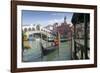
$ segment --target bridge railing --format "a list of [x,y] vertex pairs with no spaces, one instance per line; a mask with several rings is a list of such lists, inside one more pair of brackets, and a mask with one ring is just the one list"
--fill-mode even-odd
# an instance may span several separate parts
[[[73,54],[73,57],[74,59],[88,59],[90,54],[89,52],[90,52],[90,48],[89,47],[85,47],[85,45],[83,44],[83,42],[80,43],[80,42],[79,42],[76,40],[74,41],[74,54]],[[89,55],[87,56],[86,53]],[[87,50],[87,52],[86,51]],[[87,57],[88,57],[88,58]]]

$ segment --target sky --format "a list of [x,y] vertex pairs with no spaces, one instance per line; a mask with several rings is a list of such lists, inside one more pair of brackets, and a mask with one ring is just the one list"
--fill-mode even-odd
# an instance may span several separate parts
[[71,23],[71,20],[73,13],[69,12],[60,12],[46,11],[40,11],[26,10],[22,10],[22,25],[28,25],[35,24],[39,24],[43,26],[51,25],[55,23],[56,21],[58,24],[62,24],[60,23],[64,22],[64,18],[66,15],[66,21],[69,23]]

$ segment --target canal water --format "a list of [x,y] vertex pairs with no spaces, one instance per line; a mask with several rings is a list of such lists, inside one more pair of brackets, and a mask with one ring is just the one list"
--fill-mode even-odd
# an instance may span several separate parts
[[40,45],[40,40],[43,44],[43,46],[47,46],[51,47],[49,46],[53,43],[52,42],[48,42],[40,39],[34,39],[36,40],[31,40],[27,41],[31,46],[33,48],[28,49],[24,49],[23,53],[21,54],[23,54],[22,57],[22,61],[25,62],[32,62],[47,61],[60,61],[67,60],[71,60],[71,41],[64,42],[60,42],[60,44],[59,48],[54,48],[55,50],[48,54],[44,56],[43,57],[43,53]]

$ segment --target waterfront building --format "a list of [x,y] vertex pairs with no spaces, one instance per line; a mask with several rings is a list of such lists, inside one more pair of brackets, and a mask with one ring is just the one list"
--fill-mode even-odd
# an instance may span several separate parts
[[72,22],[74,27],[74,31],[73,42],[74,43],[72,49],[73,56],[72,54],[73,59],[89,59],[90,57],[90,53],[89,55],[90,49],[90,36],[89,38],[90,30],[90,15],[87,13],[74,13],[72,18]]
[[53,25],[53,32],[55,33],[59,32],[59,34],[60,34],[63,39],[64,37],[68,39],[71,37],[71,31],[72,33],[71,29],[70,24],[67,24],[66,17],[65,15],[64,20],[61,24],[55,23]]

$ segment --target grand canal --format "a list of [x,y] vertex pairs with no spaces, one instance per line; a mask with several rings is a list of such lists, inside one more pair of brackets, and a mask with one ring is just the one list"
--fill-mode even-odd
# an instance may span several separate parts
[[23,54],[22,59],[23,57],[23,62],[32,62],[47,61],[58,61],[67,60],[71,60],[71,41],[61,42],[60,43],[59,48],[56,48],[52,46],[48,48],[51,49],[51,48],[55,49],[55,50],[51,52],[44,56],[42,53],[43,53],[41,49],[40,42],[40,40],[43,44],[43,46],[47,46],[50,45],[48,46],[52,45],[53,42],[48,42],[40,39],[37,39],[33,40],[29,40],[25,42],[28,42],[31,46],[33,48],[27,49],[24,48],[24,50],[22,54]]

